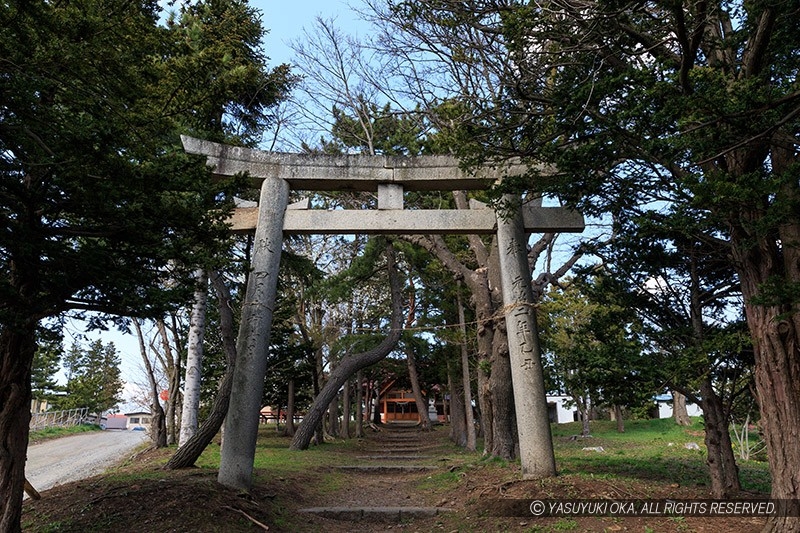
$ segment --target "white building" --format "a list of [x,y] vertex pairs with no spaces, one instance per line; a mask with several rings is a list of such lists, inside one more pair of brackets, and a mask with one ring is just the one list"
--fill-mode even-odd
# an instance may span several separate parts
[[578,412],[576,406],[567,407],[566,403],[570,401],[572,397],[566,396],[547,395],[549,421],[552,423],[566,423],[573,422],[578,420]]
[[[671,394],[662,394],[654,397],[658,410],[658,418],[671,418],[673,415],[673,399]],[[697,417],[702,416],[702,409],[696,404],[692,403],[691,404],[687,397],[686,405],[688,416],[693,417]]]

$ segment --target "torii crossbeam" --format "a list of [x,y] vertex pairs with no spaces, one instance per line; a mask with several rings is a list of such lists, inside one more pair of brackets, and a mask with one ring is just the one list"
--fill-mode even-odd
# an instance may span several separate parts
[[[406,210],[403,204],[403,191],[444,191],[486,189],[505,176],[523,174],[528,168],[515,161],[496,167],[484,167],[470,175],[461,170],[456,159],[445,156],[402,157],[278,154],[181,137],[186,153],[204,155],[215,174],[223,177],[245,172],[261,190],[258,208],[237,208],[231,220],[232,231],[255,233],[252,261],[237,343],[237,357],[218,480],[229,487],[248,491],[251,485],[259,415],[283,234],[361,233],[374,234],[497,234],[500,249],[501,271],[523,477],[542,477],[555,474],[555,469],[536,327],[526,250],[527,233],[580,232],[585,229],[582,214],[567,209],[536,206],[518,206],[509,216],[501,217],[484,204],[473,202],[470,210]],[[288,205],[289,189],[311,191],[353,190],[378,192],[378,210],[310,210],[307,201]],[[514,196],[506,195],[506,204],[514,206]]]

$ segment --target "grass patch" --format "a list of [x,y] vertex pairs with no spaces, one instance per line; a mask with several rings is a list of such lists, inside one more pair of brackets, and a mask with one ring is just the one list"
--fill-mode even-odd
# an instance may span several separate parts
[[44,441],[71,435],[95,431],[102,431],[99,425],[92,424],[83,424],[79,425],[66,427],[51,427],[40,430],[30,432],[29,437],[29,444],[36,444]]
[[[701,418],[696,418],[690,427],[677,426],[672,419],[638,420],[626,421],[624,434],[617,432],[615,421],[591,421],[591,437],[580,438],[581,423],[558,424],[552,427],[554,445],[558,467],[562,474],[604,476],[626,479],[637,479],[675,483],[685,486],[710,487],[710,481],[706,460],[707,454],[704,444],[704,431]],[[740,477],[744,490],[766,493],[770,491],[770,480],[768,464],[764,462],[739,460]],[[687,449],[686,444],[697,444],[700,449]],[[602,452],[587,450],[583,448],[603,448]]]

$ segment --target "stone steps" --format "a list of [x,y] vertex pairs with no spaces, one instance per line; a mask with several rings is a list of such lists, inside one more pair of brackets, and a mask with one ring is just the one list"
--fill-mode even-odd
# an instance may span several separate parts
[[[439,470],[441,466],[421,465],[413,462],[435,460],[437,456],[422,453],[439,447],[441,445],[423,441],[417,429],[411,427],[406,429],[393,429],[370,440],[368,448],[356,460],[373,462],[370,464],[345,465],[336,467],[337,470],[358,475],[387,475],[406,476]],[[299,511],[333,520],[354,522],[365,521],[389,523],[407,522],[419,518],[427,518],[454,510],[445,507],[407,506],[393,506],[388,500],[386,506],[373,505],[381,500],[364,502],[356,495],[351,505],[321,506],[302,509]]]
[[398,460],[402,461],[411,460],[426,460],[433,459],[437,456],[427,455],[421,455],[417,454],[413,455],[401,455],[370,455],[358,456],[357,459],[374,460],[386,460],[391,461]]
[[348,465],[335,467],[340,470],[351,471],[366,473],[397,473],[420,472],[436,470],[440,467],[425,465],[391,465],[385,464],[383,465]]
[[300,512],[312,514],[336,520],[357,522],[363,520],[387,522],[400,522],[416,518],[426,518],[453,511],[452,509],[440,507],[385,507],[363,506],[355,506],[353,507],[317,507],[301,509]]

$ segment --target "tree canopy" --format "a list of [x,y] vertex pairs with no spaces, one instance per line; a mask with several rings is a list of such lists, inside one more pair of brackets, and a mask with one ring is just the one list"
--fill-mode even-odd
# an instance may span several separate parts
[[161,8],[156,1],[124,2],[82,0],[71,2],[5,2],[0,9],[0,170],[0,341],[0,407],[0,473],[0,493],[6,502],[0,530],[18,531],[30,393],[30,366],[35,347],[35,330],[40,319],[73,310],[129,316],[156,316],[166,308],[185,300],[192,270],[226,246],[224,219],[232,185],[213,181],[202,159],[185,156],[179,144],[179,132],[211,132],[248,141],[269,116],[268,109],[292,84],[286,67],[270,71],[258,44],[263,31],[254,10],[243,1],[210,0],[183,5],[178,16],[161,23]]
[[[518,155],[535,164],[524,187],[540,189],[569,201],[588,214],[611,214],[618,223],[641,208],[665,213],[677,225],[692,219],[695,240],[707,243],[720,241],[728,245],[720,258],[732,263],[741,285],[747,322],[755,348],[755,379],[773,474],[773,498],[797,498],[800,455],[785,453],[798,447],[786,437],[785,427],[800,422],[800,393],[800,310],[798,306],[800,272],[800,184],[798,180],[798,81],[800,37],[796,30],[798,7],[792,0],[769,2],[688,2],[623,4],[593,1],[577,4],[559,0],[545,3],[470,0],[466,2],[432,1],[371,3],[376,17],[388,28],[382,37],[392,48],[395,72],[408,72],[417,58],[427,58],[434,82],[418,88],[428,100],[450,98],[464,103],[461,121],[474,143],[464,146],[464,155],[474,160]],[[773,526],[796,531],[796,519],[775,519]]]
[[63,409],[88,408],[90,413],[101,415],[104,411],[114,409],[122,399],[121,395],[123,386],[120,367],[121,360],[118,351],[113,343],[105,344],[100,340],[95,340],[87,348],[76,343],[65,353],[63,363],[67,375],[66,396],[59,398],[57,402],[58,407]]

